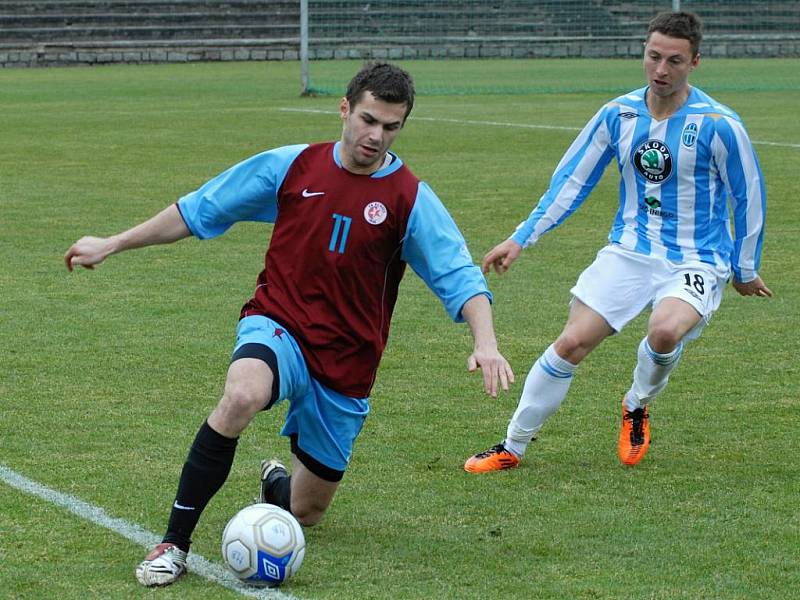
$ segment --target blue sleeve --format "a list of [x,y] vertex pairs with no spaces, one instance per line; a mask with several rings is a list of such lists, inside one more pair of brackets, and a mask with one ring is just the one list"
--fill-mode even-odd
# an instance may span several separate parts
[[408,220],[401,256],[421,278],[440,300],[453,320],[459,322],[464,321],[461,311],[464,304],[471,298],[479,294],[485,294],[491,303],[492,298],[479,267],[474,264],[463,237],[452,218],[439,199],[427,184],[420,182],[415,203]]
[[235,223],[241,221],[274,222],[277,216],[277,193],[292,162],[308,145],[304,144],[283,147],[263,152],[240,162],[206,183],[197,190],[179,199],[178,206],[181,215],[192,234],[201,239],[209,239],[222,234]]
[[723,118],[716,121],[717,131],[726,152],[721,156],[719,172],[730,196],[732,205],[735,233],[732,267],[736,279],[741,282],[750,282],[758,276],[762,249],[766,214],[766,189],[761,168],[749,137],[740,121],[732,118]]

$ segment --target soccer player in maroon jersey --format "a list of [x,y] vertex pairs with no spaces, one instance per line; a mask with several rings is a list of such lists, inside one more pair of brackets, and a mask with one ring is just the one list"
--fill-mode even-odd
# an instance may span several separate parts
[[401,278],[408,264],[438,297],[453,320],[467,322],[474,337],[474,350],[468,359],[469,371],[482,370],[485,391],[493,396],[513,382],[513,371],[497,348],[492,322],[489,292],[480,269],[474,265],[461,233],[431,188],[417,178],[390,149],[414,105],[414,85],[408,73],[389,63],[370,63],[352,79],[340,104],[343,134],[339,142],[287,146],[263,152],[237,164],[141,224],[109,238],[83,237],[70,247],[64,258],[67,268],[92,268],[114,253],[155,244],[170,243],[192,235],[204,240],[221,234],[239,220],[275,223],[254,296],[243,306],[223,396],[197,434],[184,465],[165,537],[135,570],[138,581],[147,586],[171,584],[185,572],[191,537],[203,509],[228,477],[239,435],[257,413],[287,398],[290,402],[282,434],[290,438],[293,475],[277,460],[262,462],[260,499],[289,509],[305,527],[318,523],[331,502],[349,462],[355,440],[369,411],[368,398],[385,344]]

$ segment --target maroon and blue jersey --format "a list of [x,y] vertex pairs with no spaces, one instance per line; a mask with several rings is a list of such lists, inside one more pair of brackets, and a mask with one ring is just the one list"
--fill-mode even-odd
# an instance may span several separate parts
[[337,142],[283,147],[258,154],[236,165],[178,201],[179,210],[192,234],[202,239],[218,236],[238,221],[261,221],[275,224],[254,295],[243,307],[241,316],[266,315],[287,328],[298,341],[311,374],[323,384],[345,395],[361,398],[368,396],[388,337],[390,323],[405,265],[409,264],[441,301],[453,320],[462,321],[461,309],[466,301],[479,293],[491,297],[480,269],[474,265],[461,233],[435,193],[412,173],[394,153],[391,162],[372,175],[356,175],[344,169],[339,159]]

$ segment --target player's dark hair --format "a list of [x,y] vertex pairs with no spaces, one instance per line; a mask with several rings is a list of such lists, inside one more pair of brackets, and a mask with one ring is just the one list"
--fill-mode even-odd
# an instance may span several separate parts
[[413,80],[408,72],[394,65],[384,62],[370,62],[365,64],[349,83],[346,92],[346,98],[352,110],[360,99],[363,92],[369,91],[377,98],[385,102],[399,104],[404,103],[406,107],[404,122],[410,113],[413,106],[415,93]]
[[702,37],[702,21],[696,14],[689,12],[664,12],[659,14],[650,21],[647,36],[648,41],[652,32],[657,32],[670,37],[689,40],[691,51],[693,57],[697,56],[699,52],[699,48]]

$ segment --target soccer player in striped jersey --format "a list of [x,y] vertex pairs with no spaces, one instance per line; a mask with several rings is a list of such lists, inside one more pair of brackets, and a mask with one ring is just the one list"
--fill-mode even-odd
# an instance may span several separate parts
[[475,344],[467,368],[482,371],[485,391],[493,396],[514,379],[512,370],[497,348],[490,307],[491,296],[480,268],[474,264],[459,229],[438,198],[390,149],[413,107],[414,85],[407,72],[385,62],[366,65],[351,81],[339,107],[343,134],[339,142],[293,145],[266,151],[237,164],[144,223],[110,238],[83,237],[63,257],[70,271],[77,265],[91,268],[116,252],[150,245],[173,242],[192,235],[202,240],[216,237],[241,220],[275,223],[253,297],[243,305],[223,396],[197,434],[183,468],[165,537],[136,569],[136,578],[145,586],[169,585],[184,573],[192,534],[206,505],[225,482],[232,464],[239,435],[256,415],[285,399],[290,400],[282,433],[291,440],[292,476],[279,461],[262,461],[260,499],[290,510],[305,527],[319,522],[331,502],[348,465],[355,441],[369,412],[369,396],[385,344],[401,278],[407,264],[425,281],[454,320],[468,322]]
[[[739,116],[687,82],[690,74],[698,65],[702,25],[694,13],[678,12],[658,14],[650,23],[643,58],[647,85],[605,104],[587,124],[559,162],[549,188],[513,235],[487,253],[482,266],[487,273],[492,265],[498,274],[507,271],[523,250],[566,219],[585,201],[610,161],[615,158],[620,169],[619,206],[609,234],[609,242],[574,284],[568,320],[560,335],[532,366],[503,442],[468,459],[464,467],[467,472],[480,473],[516,467],[547,418],[562,404],[578,364],[607,337],[620,330],[649,305],[652,309],[645,337],[641,340],[631,386],[622,398],[622,420],[617,451],[622,464],[634,466],[646,455],[650,439],[648,404],[663,390],[682,353],[685,341],[696,338],[718,307],[730,276],[739,295],[769,297],[773,294],[758,274],[763,238],[766,202],[765,187],[759,163]],[[734,238],[729,228],[729,202],[732,208]]]

